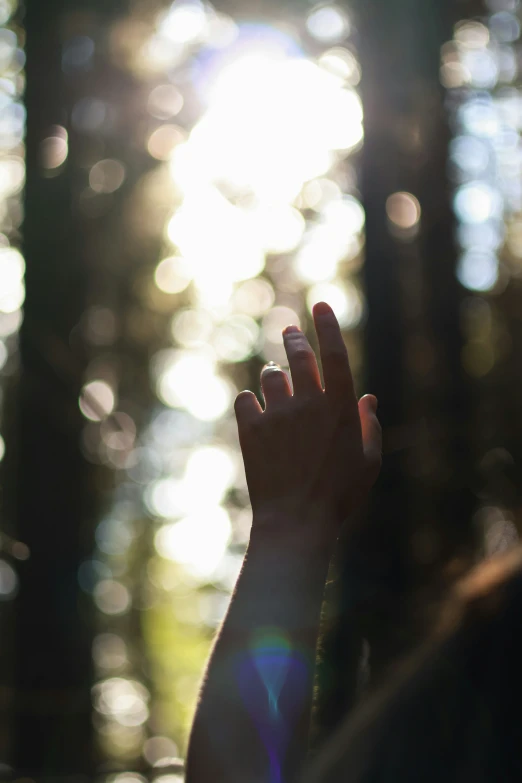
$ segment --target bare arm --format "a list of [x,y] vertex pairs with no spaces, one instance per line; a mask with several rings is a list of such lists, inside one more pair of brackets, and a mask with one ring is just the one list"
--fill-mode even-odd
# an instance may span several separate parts
[[214,647],[192,733],[187,764],[187,783],[205,783],[218,780],[224,783],[273,783],[292,780],[292,771],[299,769],[305,753],[313,684],[314,663],[322,595],[329,559],[327,551],[304,545],[298,549],[289,542],[258,537],[253,534],[225,623]]
[[253,513],[251,540],[230,608],[212,653],[191,734],[187,764],[187,783],[292,783],[299,778],[306,751],[320,610],[328,564],[342,521],[363,501],[380,470],[380,429],[375,414],[376,398],[366,397],[357,404],[345,347],[335,316],[327,305],[317,305],[314,314],[326,384],[323,391],[315,355],[302,332],[293,326],[285,330],[284,337],[294,388],[293,396],[285,372],[270,367],[261,375],[266,408],[263,412],[253,394],[244,391],[236,400],[236,415]]

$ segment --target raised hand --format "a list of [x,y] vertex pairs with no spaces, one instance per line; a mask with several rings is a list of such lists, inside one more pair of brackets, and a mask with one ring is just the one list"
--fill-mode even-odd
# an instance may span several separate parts
[[[332,551],[342,522],[368,494],[381,465],[381,431],[376,415],[376,398],[367,396],[357,403],[346,350],[337,320],[328,304],[320,303],[314,309],[314,319],[320,347],[325,387],[321,383],[316,357],[302,331],[290,326],[283,333],[295,393],[285,372],[273,364],[264,369],[261,380],[266,405],[264,412],[252,392],[240,393],[235,407],[253,513],[253,525],[247,552],[228,612],[211,655],[192,730],[187,763],[187,783],[243,783],[247,781],[298,780],[305,765],[312,699],[317,638],[324,587]],[[258,649],[271,651],[261,669]],[[267,648],[259,648],[260,638],[266,638]]]
[[[379,474],[381,463],[381,429],[376,415],[377,399],[370,394],[357,402],[345,344],[335,315],[327,303],[318,303],[313,313],[320,349],[325,389],[322,386],[316,357],[306,337],[298,327],[288,326],[283,334],[294,390],[293,395],[287,374],[276,365],[267,365],[260,376],[266,406],[264,412],[252,392],[243,392],[237,397],[235,408],[253,514],[254,529],[271,529],[272,533],[310,534],[328,545],[335,541],[342,521],[364,500]],[[320,530],[310,529],[321,517],[324,521]]]

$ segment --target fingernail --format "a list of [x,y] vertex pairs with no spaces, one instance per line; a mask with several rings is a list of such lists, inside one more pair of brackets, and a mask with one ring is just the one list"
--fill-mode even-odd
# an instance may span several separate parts
[[262,369],[261,374],[281,370],[281,369],[280,365],[272,361],[269,361]]
[[283,334],[293,333],[297,333],[302,331],[301,330],[298,326],[294,325],[288,325],[284,330]]
[[378,409],[378,401],[376,397],[372,395],[368,397],[368,402],[371,409],[374,414],[376,414]]
[[313,309],[314,313],[317,317],[327,317],[332,315],[333,311],[331,307],[325,302],[320,302],[315,305]]

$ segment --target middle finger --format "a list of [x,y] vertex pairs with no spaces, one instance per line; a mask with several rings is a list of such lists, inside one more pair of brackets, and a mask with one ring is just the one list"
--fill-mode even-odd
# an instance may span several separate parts
[[322,393],[322,384],[315,354],[303,332],[296,326],[288,326],[283,333],[284,344],[291,372],[294,390],[294,395],[306,395]]

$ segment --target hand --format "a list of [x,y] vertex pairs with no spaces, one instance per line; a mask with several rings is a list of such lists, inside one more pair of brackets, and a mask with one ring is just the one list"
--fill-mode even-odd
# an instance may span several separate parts
[[313,314],[320,350],[325,386],[323,390],[315,355],[306,337],[297,326],[288,326],[283,334],[294,389],[293,396],[286,373],[276,365],[265,367],[260,378],[266,407],[264,412],[254,394],[248,391],[240,393],[236,399],[235,410],[253,514],[253,528],[269,528],[273,532],[305,532],[309,520],[324,519],[323,530],[312,532],[330,544],[335,542],[342,521],[362,503],[378,476],[381,465],[381,429],[376,415],[377,399],[369,394],[357,402],[345,344],[335,314],[325,302],[315,306]]

